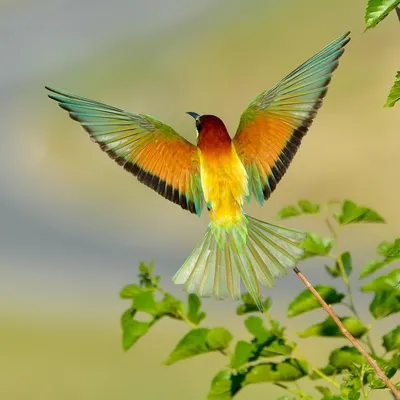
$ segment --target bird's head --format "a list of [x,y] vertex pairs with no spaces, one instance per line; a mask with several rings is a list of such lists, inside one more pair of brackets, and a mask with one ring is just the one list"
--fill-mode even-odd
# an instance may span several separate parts
[[216,132],[227,133],[226,127],[221,119],[213,115],[200,115],[194,112],[187,112],[188,115],[192,116],[195,120],[196,127],[197,133],[197,138],[203,132]]

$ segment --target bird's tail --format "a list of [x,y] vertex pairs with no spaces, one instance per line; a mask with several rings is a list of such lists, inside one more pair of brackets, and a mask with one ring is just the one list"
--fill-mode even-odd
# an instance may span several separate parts
[[210,224],[202,240],[173,278],[173,282],[177,284],[185,284],[186,290],[190,293],[196,293],[202,297],[208,297],[213,295],[221,300],[229,295],[236,299],[240,298],[240,280],[242,279],[246,288],[254,299],[258,307],[262,311],[260,284],[269,287],[274,286],[274,280],[287,274],[287,270],[295,267],[298,259],[305,253],[299,244],[307,237],[305,233],[264,222],[248,216],[244,216],[248,235],[243,235],[243,226],[227,229]]

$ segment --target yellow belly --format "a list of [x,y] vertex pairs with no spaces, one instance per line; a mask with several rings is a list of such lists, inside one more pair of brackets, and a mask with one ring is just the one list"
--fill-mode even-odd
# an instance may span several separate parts
[[205,199],[209,210],[210,220],[221,227],[228,227],[236,224],[242,219],[243,213],[242,209],[243,203],[243,197],[248,195],[248,181],[246,171],[243,165],[238,157],[233,145],[230,150],[216,155],[203,154],[200,150],[201,176],[202,186]]

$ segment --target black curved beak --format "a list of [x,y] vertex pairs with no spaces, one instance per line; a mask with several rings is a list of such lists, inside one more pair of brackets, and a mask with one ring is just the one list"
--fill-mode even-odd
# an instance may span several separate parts
[[200,115],[194,112],[186,112],[187,114],[191,116],[195,119],[198,119],[196,118],[200,117]]

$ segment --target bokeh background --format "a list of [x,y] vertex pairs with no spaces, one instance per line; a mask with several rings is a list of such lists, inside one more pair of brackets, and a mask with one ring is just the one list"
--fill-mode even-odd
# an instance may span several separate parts
[[[36,399],[204,399],[211,379],[225,360],[219,355],[207,355],[167,367],[160,365],[186,328],[183,324],[165,321],[159,324],[128,353],[121,351],[119,317],[126,305],[118,296],[119,288],[135,279],[138,261],[153,259],[167,289],[184,298],[182,288],[171,285],[171,277],[203,235],[208,218],[199,219],[157,195],[118,167],[93,144],[82,129],[46,97],[44,85],[50,85],[135,112],[154,114],[194,143],[196,137],[193,120],[183,112],[214,113],[223,119],[233,135],[241,112],[255,95],[268,88],[340,34],[351,29],[352,39],[331,84],[325,103],[284,179],[263,209],[251,204],[247,212],[270,221],[282,206],[305,197],[315,201],[349,198],[378,210],[389,222],[385,225],[348,227],[343,234],[344,246],[352,250],[358,267],[374,256],[376,243],[399,235],[399,111],[382,107],[400,61],[398,21],[391,15],[377,29],[364,33],[363,19],[366,0],[246,0],[113,0],[1,0],[0,5],[0,132],[2,141],[0,163],[0,398],[9,400]],[[234,318],[235,302],[205,301],[210,323],[226,324],[238,336],[246,336],[238,318]],[[274,298],[274,315],[284,315],[289,299],[303,288],[293,273],[268,293]],[[325,365],[330,348],[324,339],[303,340],[301,348],[318,365]],[[237,399],[271,398],[284,392],[267,384],[246,388]],[[326,279],[322,259],[302,264],[302,269],[315,284]],[[287,322],[290,335],[325,316],[318,311]],[[316,218],[304,218],[286,222],[290,226],[328,233]],[[375,338],[393,325],[396,318],[387,318],[375,331]],[[367,295],[355,298],[368,322]]]

